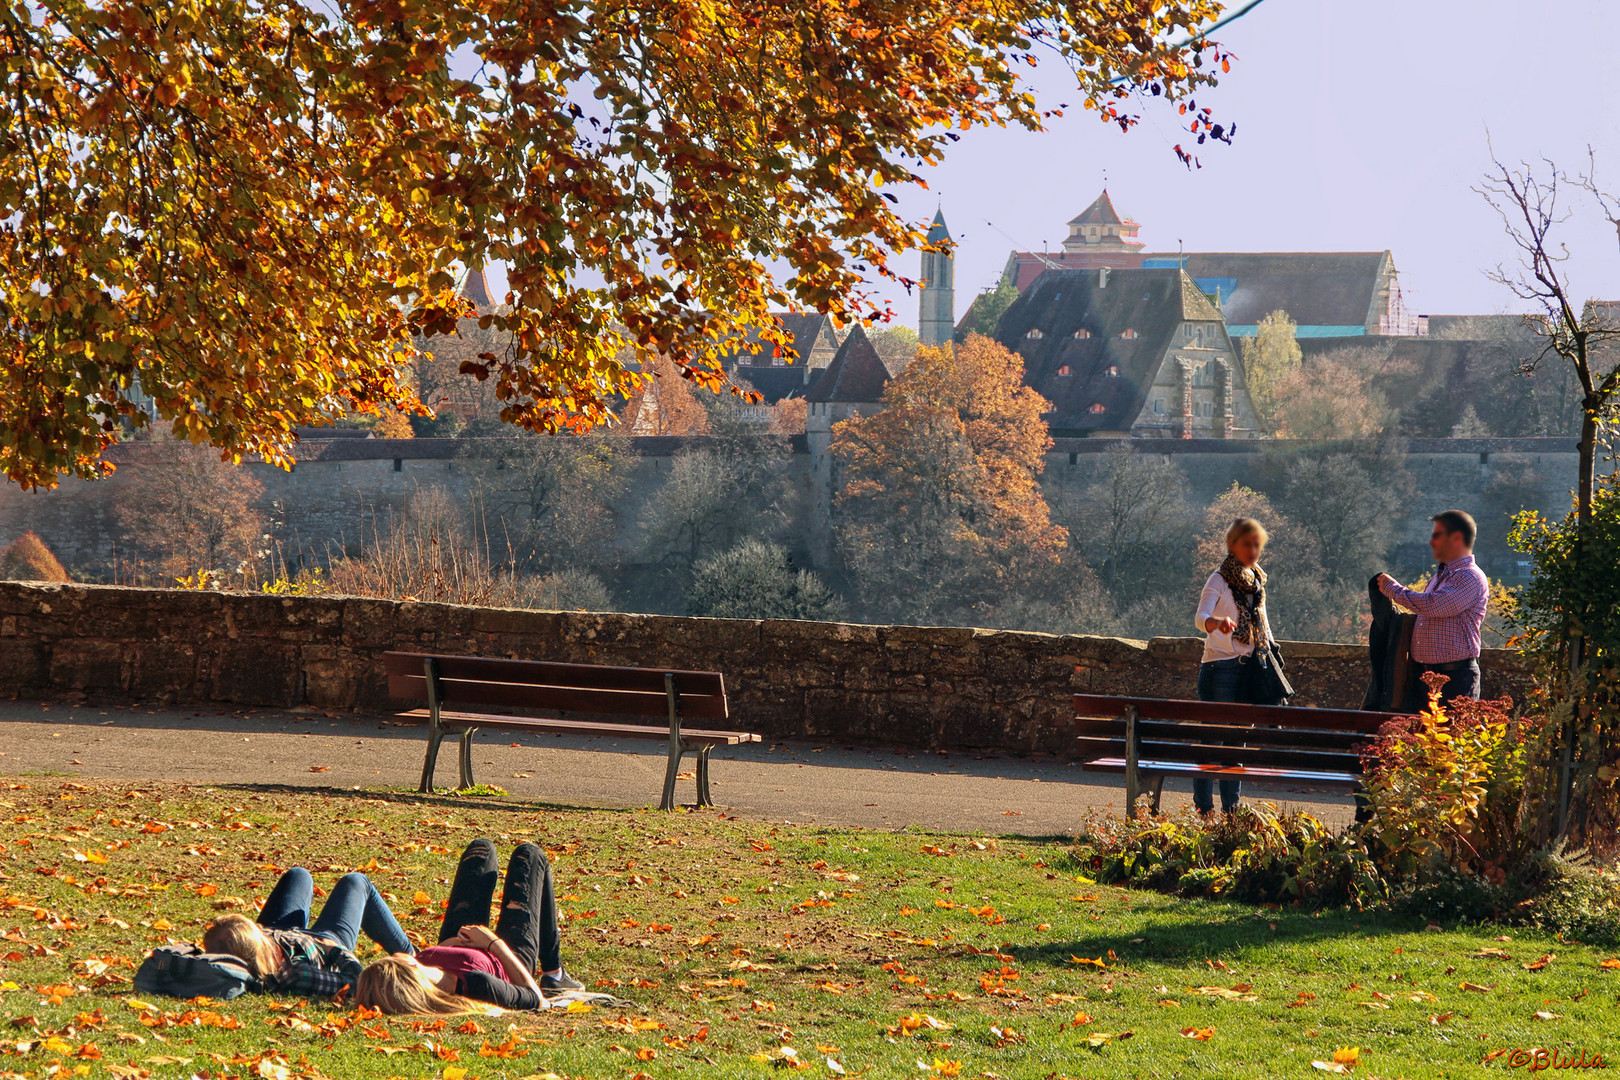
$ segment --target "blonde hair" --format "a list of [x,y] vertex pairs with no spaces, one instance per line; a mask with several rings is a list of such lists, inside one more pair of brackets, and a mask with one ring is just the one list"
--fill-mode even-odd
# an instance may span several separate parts
[[1269,540],[1269,535],[1263,526],[1258,520],[1247,517],[1239,517],[1234,520],[1227,530],[1225,536],[1226,545],[1230,551],[1238,541],[1249,535],[1257,535],[1262,549]]
[[397,954],[376,961],[362,971],[355,989],[355,1003],[393,1015],[455,1015],[471,1013],[485,1014],[492,1011],[487,1004],[428,985],[420,976],[420,968],[403,955]]
[[281,967],[282,951],[262,930],[258,925],[244,915],[234,913],[220,917],[206,928],[203,940],[205,952],[230,954],[244,960],[254,975],[260,978],[273,974]]

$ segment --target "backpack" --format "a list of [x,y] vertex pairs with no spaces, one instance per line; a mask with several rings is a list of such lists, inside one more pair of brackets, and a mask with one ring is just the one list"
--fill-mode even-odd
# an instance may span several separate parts
[[245,962],[234,955],[206,953],[192,945],[157,946],[142,962],[134,977],[134,986],[141,991],[188,999],[201,996],[222,1000],[232,999],[246,992],[261,992],[260,981],[252,975]]

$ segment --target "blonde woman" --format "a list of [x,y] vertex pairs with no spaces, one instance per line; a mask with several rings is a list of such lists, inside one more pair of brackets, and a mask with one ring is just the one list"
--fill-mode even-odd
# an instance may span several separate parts
[[410,954],[414,948],[378,891],[363,873],[348,873],[333,886],[320,915],[311,927],[308,922],[314,897],[314,880],[306,869],[295,866],[284,873],[265,902],[256,923],[241,914],[225,915],[208,926],[203,937],[205,950],[241,957],[268,992],[292,996],[334,998],[358,981],[362,968],[354,953],[361,930],[389,952]]
[[356,1002],[394,1014],[440,1014],[482,1010],[492,1005],[516,1011],[547,1008],[543,991],[581,990],[584,985],[567,974],[560,960],[560,937],[552,878],[545,854],[533,843],[519,844],[509,861],[495,930],[487,925],[499,873],[494,843],[481,837],[468,845],[458,866],[437,944],[414,955],[393,955],[368,966],[356,987]]
[[[1254,661],[1257,647],[1263,649],[1272,639],[1265,605],[1266,575],[1258,564],[1269,537],[1261,523],[1247,517],[1236,519],[1224,535],[1228,554],[1203,587],[1196,615],[1197,627],[1206,635],[1197,686],[1199,700],[1273,705],[1274,701],[1251,701],[1255,682],[1248,668]],[[1194,805],[1204,815],[1213,813],[1213,781],[1200,775],[1193,782]],[[1240,780],[1220,780],[1222,811],[1230,813],[1237,807],[1241,792]]]

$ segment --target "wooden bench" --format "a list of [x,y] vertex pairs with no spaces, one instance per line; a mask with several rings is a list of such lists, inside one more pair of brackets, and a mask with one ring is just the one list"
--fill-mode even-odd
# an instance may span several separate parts
[[[397,714],[400,719],[429,724],[428,747],[419,791],[430,794],[439,745],[450,731],[461,734],[460,781],[463,788],[473,787],[471,751],[473,733],[482,728],[515,731],[543,731],[668,741],[668,763],[660,809],[673,810],[675,786],[683,754],[695,753],[698,805],[713,805],[709,783],[709,754],[714,747],[761,741],[758,734],[740,731],[682,728],[683,719],[727,720],[728,708],[723,676],[716,672],[682,671],[396,652],[383,654],[390,697],[425,702],[426,706]],[[547,718],[462,711],[467,706],[535,709],[591,714],[595,717],[667,717],[667,724],[621,723],[583,717]]]
[[1150,783],[1151,810],[1158,812],[1163,783],[1168,775],[1299,783],[1320,787],[1358,789],[1362,772],[1362,752],[1376,736],[1379,727],[1401,714],[1367,711],[1254,705],[1169,699],[1135,698],[1080,694],[1073,697],[1083,769],[1125,773],[1127,810],[1133,814],[1146,778]]

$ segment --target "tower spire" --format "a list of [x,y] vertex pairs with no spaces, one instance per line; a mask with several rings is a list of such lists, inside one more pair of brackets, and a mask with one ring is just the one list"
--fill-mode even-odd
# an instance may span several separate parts
[[[946,251],[923,250],[921,272],[922,286],[919,292],[919,340],[922,345],[937,346],[951,342],[954,335],[954,255]],[[951,237],[941,209],[937,209],[925,241],[930,246],[951,242]]]

